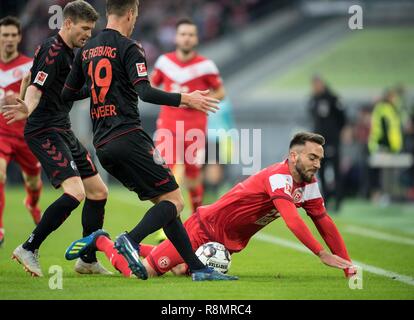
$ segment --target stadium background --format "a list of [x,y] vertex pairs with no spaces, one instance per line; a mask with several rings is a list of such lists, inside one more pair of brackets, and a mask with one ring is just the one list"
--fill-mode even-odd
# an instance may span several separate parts
[[[153,281],[155,289],[147,285],[140,294],[132,291],[124,296],[115,293],[114,297],[139,298],[176,298],[173,293],[176,281],[183,287],[181,298],[295,298],[300,290],[300,298],[396,298],[413,299],[414,233],[414,173],[409,161],[414,149],[414,126],[410,119],[414,113],[414,1],[405,0],[390,1],[372,0],[354,2],[350,1],[196,0],[140,0],[140,14],[133,38],[143,43],[150,67],[161,53],[174,49],[174,24],[180,16],[191,16],[199,27],[201,45],[199,51],[216,62],[221,72],[231,105],[236,129],[262,129],[260,158],[262,168],[285,157],[290,137],[300,129],[312,130],[312,126],[307,107],[311,93],[310,80],[314,74],[320,75],[341,99],[347,114],[347,124],[341,135],[341,167],[346,199],[341,209],[334,216],[355,260],[385,269],[387,276],[372,272],[365,273],[371,287],[358,293],[347,288],[333,290],[339,281],[337,270],[328,270],[293,247],[295,240],[280,222],[266,228],[264,233],[251,243],[252,248],[234,258],[232,272],[245,277],[256,295],[241,294],[237,287],[216,291],[214,285],[207,287],[206,292],[196,292],[182,278],[167,284],[161,278]],[[367,183],[368,157],[365,151],[368,137],[371,111],[386,89],[396,86],[404,87],[401,97],[407,117],[404,149],[387,164],[382,161],[384,197],[371,199]],[[84,283],[79,277],[70,276],[71,288],[61,294],[47,290],[40,284],[27,285],[22,272],[8,260],[8,252],[33,228],[21,203],[23,196],[19,169],[13,165],[8,170],[5,217],[8,238],[4,248],[0,250],[0,298],[24,297],[25,288],[40,290],[39,298],[68,298]],[[0,17],[11,14],[20,17],[23,23],[23,41],[20,48],[23,53],[32,56],[36,46],[56,30],[48,29],[49,7],[55,4],[63,6],[69,1],[43,0],[1,0]],[[111,194],[105,227],[116,234],[136,219],[136,198],[117,185],[110,177],[106,176],[110,183]],[[93,153],[87,101],[83,101],[74,106],[71,116],[74,130],[79,138]],[[45,246],[45,257],[59,242],[64,247],[77,233],[79,219],[73,218]],[[159,108],[145,103],[139,103],[144,127],[149,132],[153,132]],[[350,30],[348,7],[357,3],[363,7],[363,30]],[[228,173],[220,191],[224,192],[231,184],[242,179],[242,164],[228,166]],[[60,264],[70,273],[71,266],[56,254],[41,260],[45,265]],[[263,290],[262,279],[280,279],[282,293],[273,289]],[[43,208],[52,200],[56,192],[46,187],[41,203]],[[273,265],[275,271],[263,262],[275,254],[280,262]],[[104,16],[104,0],[89,1]],[[91,287],[103,284],[96,277],[91,280]],[[106,19],[100,18],[96,31],[104,27]],[[92,291],[85,291],[83,297],[97,297]],[[206,203],[213,201],[216,195],[206,195]],[[118,285],[130,286],[117,277]],[[304,283],[313,289],[299,290]],[[325,293],[317,286],[329,287]],[[141,215],[147,204],[139,204],[142,209]],[[395,272],[393,281],[389,271]],[[104,285],[112,285],[108,279]]]

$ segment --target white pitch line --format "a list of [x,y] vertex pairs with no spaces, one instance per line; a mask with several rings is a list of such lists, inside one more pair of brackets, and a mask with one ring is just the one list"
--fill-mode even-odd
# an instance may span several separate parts
[[387,233],[374,230],[362,227],[356,226],[348,226],[344,228],[345,232],[361,236],[382,240],[399,244],[413,245],[414,247],[414,239],[409,238],[405,237],[392,235]]
[[[414,286],[414,278],[409,276],[400,274],[390,271],[374,266],[370,265],[354,260],[353,261],[354,264],[361,267],[363,271],[366,271],[378,275],[382,276],[410,285]],[[268,235],[262,233],[258,233],[253,238],[266,242],[275,244],[293,249],[297,251],[303,252],[305,253],[312,254],[312,252],[304,246],[294,242],[284,239]]]

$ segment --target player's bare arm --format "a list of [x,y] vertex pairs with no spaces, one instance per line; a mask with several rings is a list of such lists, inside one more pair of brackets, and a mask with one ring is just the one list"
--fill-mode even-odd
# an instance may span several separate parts
[[21,100],[24,100],[27,89],[29,87],[30,83],[31,76],[31,72],[29,72],[22,80],[20,88],[20,92],[19,97]]
[[28,118],[33,111],[35,110],[39,103],[40,99],[42,95],[42,92],[34,86],[30,85],[28,88],[25,96],[25,100],[18,98],[16,100],[18,104],[10,105],[6,105],[2,107],[1,112],[4,116],[7,121],[7,124],[11,124]]

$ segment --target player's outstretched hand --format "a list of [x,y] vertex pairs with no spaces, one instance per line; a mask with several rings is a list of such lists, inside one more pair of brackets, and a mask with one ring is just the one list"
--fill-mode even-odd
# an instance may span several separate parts
[[23,120],[28,118],[29,114],[29,110],[28,107],[24,101],[19,98],[16,98],[17,104],[13,105],[5,105],[1,108],[1,112],[6,120],[7,120],[7,124],[11,124],[15,122]]
[[322,262],[327,265],[333,267],[341,269],[345,269],[353,267],[352,263],[336,255],[331,254],[324,250],[319,253],[319,256]]
[[203,91],[197,90],[187,94],[182,92],[182,99],[181,104],[194,109],[207,113],[211,112],[215,113],[219,108],[218,104],[220,101],[214,98],[208,96],[209,90]]

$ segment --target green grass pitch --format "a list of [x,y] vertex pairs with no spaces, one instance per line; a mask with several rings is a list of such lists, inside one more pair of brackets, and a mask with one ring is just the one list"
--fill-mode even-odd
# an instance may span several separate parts
[[[246,250],[238,254],[233,255],[230,273],[239,276],[241,280],[224,284],[220,282],[195,283],[186,277],[176,277],[169,275],[146,281],[124,278],[118,273],[112,276],[84,276],[76,274],[73,270],[74,262],[65,261],[63,256],[68,243],[81,236],[81,209],[77,209],[59,230],[53,233],[42,246],[40,252],[40,259],[45,278],[32,278],[24,272],[21,266],[10,259],[11,253],[15,247],[26,239],[34,226],[22,203],[24,193],[22,189],[8,188],[6,192],[5,224],[6,230],[5,244],[0,250],[0,299],[157,299],[352,299],[414,299],[414,283],[408,284],[366,271],[363,274],[363,288],[351,290],[341,271],[326,267],[314,256],[289,247],[256,239],[252,239]],[[354,201],[346,203],[341,215],[333,216],[343,234],[352,258],[360,262],[410,277],[414,277],[414,212],[409,205],[395,205],[389,208],[376,208],[363,202]],[[135,194],[119,187],[111,187],[104,227],[114,236],[134,226],[149,205],[139,201]],[[300,245],[281,220],[276,220],[264,229],[261,233]],[[50,276],[47,271],[51,265],[60,265],[63,269],[63,289],[51,290],[49,286]],[[46,188],[41,199],[41,208],[46,208],[60,193]],[[350,227],[364,228],[388,237],[367,236],[348,231]],[[106,260],[103,255],[99,254],[100,260],[112,271],[111,265]],[[311,226],[311,221],[304,215],[305,221]],[[401,243],[400,239],[407,239],[406,243]],[[150,236],[147,242],[154,242]]]

